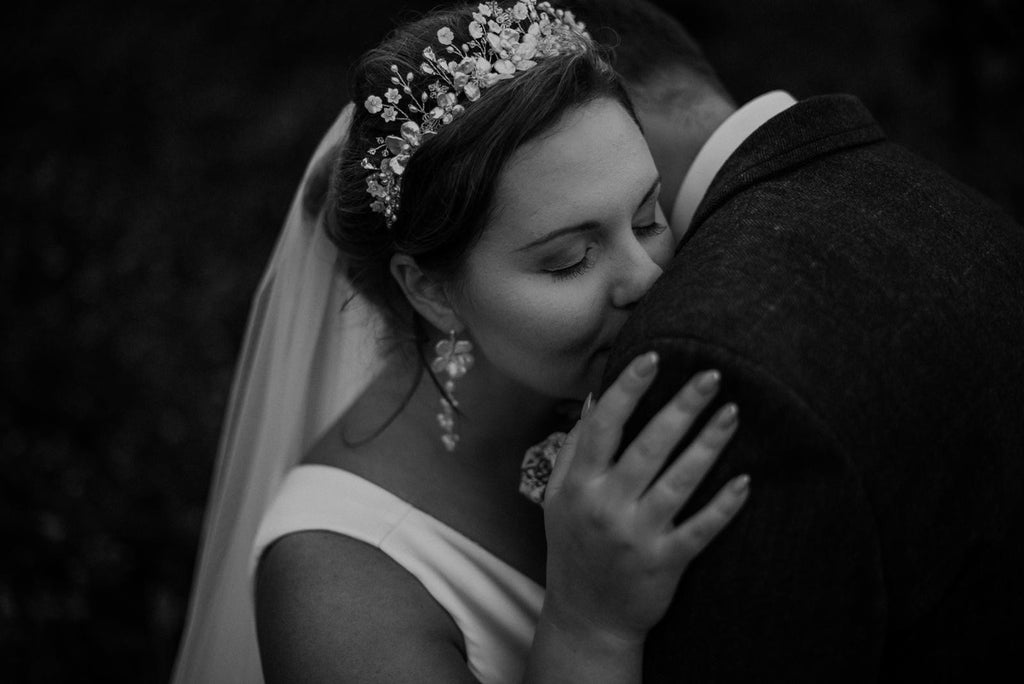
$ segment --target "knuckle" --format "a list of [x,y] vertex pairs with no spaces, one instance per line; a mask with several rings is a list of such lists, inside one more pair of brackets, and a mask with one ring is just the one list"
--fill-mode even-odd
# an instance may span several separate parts
[[694,419],[695,413],[684,409],[676,404],[669,404],[657,417],[652,423],[661,432],[666,436],[671,435],[677,439],[688,430]]
[[639,459],[645,462],[655,460],[660,457],[662,451],[658,446],[647,439],[642,438],[637,440],[632,444],[631,449]]
[[701,433],[697,441],[711,451],[716,452],[722,449],[728,440],[728,434],[724,429],[717,425],[708,425]]
[[637,550],[636,555],[637,563],[637,567],[641,575],[646,576],[654,576],[660,574],[670,562],[669,556],[656,545],[648,545]]
[[687,466],[689,470],[702,474],[708,470],[718,455],[718,450],[699,439],[690,445],[685,456]]
[[630,374],[621,380],[617,404],[623,404],[635,401],[636,397],[641,394],[646,385],[644,379],[636,377]]
[[700,458],[695,458],[692,452],[684,456],[686,460],[667,472],[664,478],[668,486],[677,492],[689,492],[696,488],[703,478],[706,470],[704,463]]
[[628,365],[619,376],[614,384],[618,386],[621,389],[628,391],[633,390],[639,383],[639,379]]
[[710,396],[703,394],[695,387],[691,385],[687,385],[682,391],[677,394],[675,404],[679,409],[689,414],[693,414],[700,411],[711,400]]
[[731,492],[717,498],[713,509],[722,520],[723,525],[737,513],[741,507],[742,498]]
[[588,432],[588,438],[586,446],[589,450],[603,452],[606,448],[602,446],[614,441],[617,446],[621,427],[620,423],[616,420],[612,418],[601,416],[602,417],[595,416],[593,422],[589,425]]
[[665,479],[666,486],[674,493],[689,493],[696,487],[700,479],[696,474],[689,470],[681,470],[669,474]]
[[701,548],[690,536],[686,536],[677,541],[678,553],[686,564],[700,553]]
[[713,528],[706,519],[704,520],[696,521],[690,530],[690,536],[695,547],[702,548],[710,541],[714,534]]
[[622,386],[627,387],[633,387],[638,383],[639,379],[635,372],[633,370],[631,366],[627,366],[620,375],[619,378]]
[[702,405],[700,398],[696,393],[687,389],[677,395],[676,399],[672,402],[671,407],[677,412],[683,416],[689,418],[693,417],[700,409]]
[[589,497],[582,512],[582,517],[585,525],[591,529],[600,531],[606,533],[615,529],[618,523],[617,516],[607,502],[596,497]]
[[612,428],[613,422],[610,418],[602,414],[600,415],[595,415],[589,419],[586,425],[587,432],[592,435],[598,435],[603,434]]

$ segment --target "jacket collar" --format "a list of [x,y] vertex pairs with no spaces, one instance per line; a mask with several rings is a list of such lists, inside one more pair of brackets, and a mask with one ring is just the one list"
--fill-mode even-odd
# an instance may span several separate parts
[[745,139],[721,167],[696,210],[689,229],[680,242],[680,247],[698,231],[702,223],[734,194],[768,177],[805,164],[811,159],[843,149],[877,142],[886,139],[883,131],[859,99],[850,95],[826,95],[803,100],[770,119]]

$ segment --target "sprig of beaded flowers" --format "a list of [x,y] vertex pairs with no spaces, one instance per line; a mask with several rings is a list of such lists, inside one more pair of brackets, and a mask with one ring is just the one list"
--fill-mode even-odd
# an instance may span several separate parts
[[449,26],[437,30],[437,39],[445,54],[439,54],[429,45],[422,52],[424,61],[419,66],[419,74],[434,78],[417,94],[412,90],[416,75],[410,71],[403,76],[396,64],[391,66],[393,87],[387,89],[383,97],[371,95],[363,102],[367,112],[379,115],[386,122],[402,121],[400,134],[377,138],[377,143],[362,160],[362,166],[370,172],[366,180],[367,191],[372,198],[371,210],[383,214],[389,229],[397,217],[401,191],[401,178],[410,159],[423,142],[463,113],[466,105],[479,99],[483,90],[535,66],[538,58],[581,52],[586,49],[588,35],[583,24],[577,21],[571,12],[553,8],[548,1],[522,0],[506,9],[493,0],[479,5],[468,27],[470,42],[456,45],[454,32]]
[[521,476],[519,488],[519,492],[531,501],[539,505],[543,505],[547,486],[559,453],[567,437],[567,432],[554,432],[542,442],[532,447],[526,452],[521,467]]

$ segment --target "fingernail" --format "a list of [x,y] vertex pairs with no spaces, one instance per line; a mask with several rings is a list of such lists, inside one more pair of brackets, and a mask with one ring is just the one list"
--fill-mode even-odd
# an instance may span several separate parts
[[696,384],[698,391],[705,394],[709,393],[718,386],[720,379],[720,373],[716,370],[709,370],[701,374],[698,378]]
[[729,487],[734,494],[743,495],[749,491],[750,479],[749,475],[744,474],[735,478],[730,482]]
[[581,419],[585,417],[589,412],[592,405],[593,394],[594,393],[590,392],[585,399],[581,410],[580,417]]
[[717,421],[720,428],[730,428],[737,422],[738,416],[738,406],[733,403],[728,403],[718,412]]
[[657,365],[658,360],[658,356],[656,352],[649,352],[636,359],[634,367],[634,371],[638,376],[643,377],[649,376],[653,372]]

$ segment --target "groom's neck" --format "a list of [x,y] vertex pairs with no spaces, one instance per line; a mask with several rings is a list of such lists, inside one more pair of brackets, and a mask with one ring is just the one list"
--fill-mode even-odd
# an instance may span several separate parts
[[666,216],[671,216],[672,207],[684,178],[701,148],[711,135],[737,108],[732,101],[706,84],[687,74],[676,73],[658,77],[641,86],[629,89],[653,158],[662,180],[661,204]]

